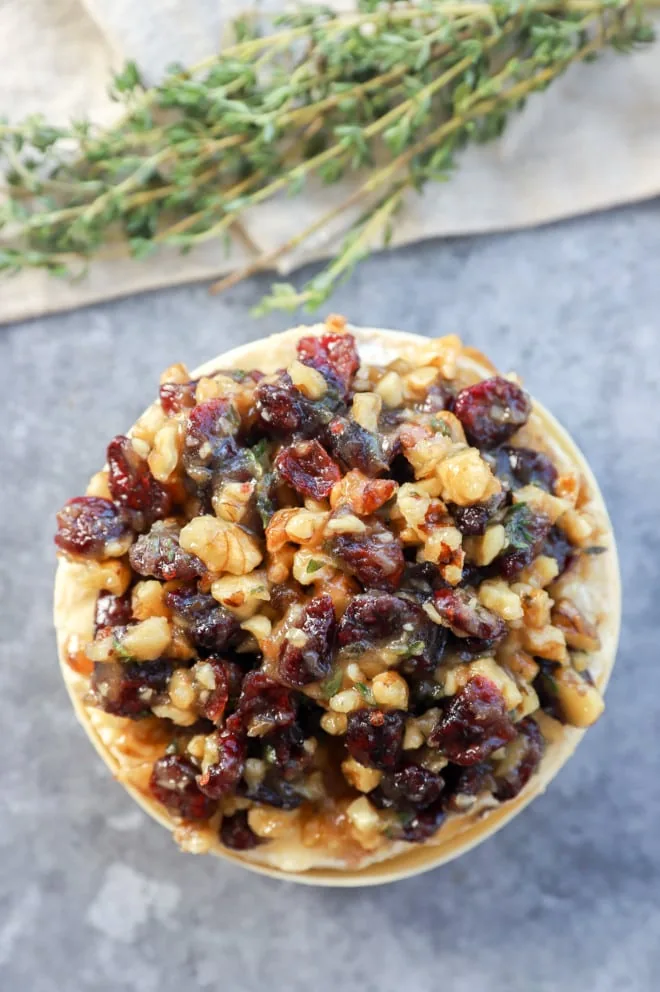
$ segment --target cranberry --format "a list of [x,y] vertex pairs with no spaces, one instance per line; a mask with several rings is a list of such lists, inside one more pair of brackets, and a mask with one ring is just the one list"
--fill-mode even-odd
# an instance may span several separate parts
[[471,801],[481,793],[487,791],[492,793],[495,785],[490,764],[484,762],[461,769],[458,765],[449,765],[444,773],[448,789],[451,794],[446,807],[453,812],[463,812],[471,805]]
[[538,725],[530,716],[517,724],[518,736],[511,746],[515,753],[515,763],[500,775],[496,774],[496,786],[495,795],[500,801],[512,799],[520,793],[538,767],[545,749],[545,741]]
[[167,592],[165,598],[166,604],[183,624],[194,646],[202,652],[222,653],[240,631],[239,623],[235,616],[218,604],[211,595],[200,593],[193,587],[184,587]]
[[61,550],[73,554],[99,558],[106,557],[110,546],[119,542],[125,542],[130,532],[128,524],[119,508],[112,501],[99,497],[84,496],[70,499],[57,514],[58,531],[55,537],[55,543]]
[[475,504],[468,507],[450,506],[450,511],[456,525],[463,535],[468,536],[484,535],[490,515],[488,506],[483,504]]
[[430,771],[419,765],[411,763],[392,773],[383,775],[378,791],[379,805],[401,809],[411,808],[419,810],[428,807],[438,799],[444,787],[444,781],[441,775]]
[[430,414],[449,409],[453,403],[454,399],[454,393],[450,386],[445,383],[439,382],[435,382],[430,387],[424,400],[416,404],[413,409],[418,412]]
[[199,787],[204,794],[212,799],[219,799],[231,792],[235,789],[243,773],[247,751],[246,739],[242,732],[226,728],[212,735],[212,739],[218,749],[218,760],[209,766],[204,773],[199,776],[197,780]]
[[135,529],[141,531],[147,528],[154,520],[165,517],[171,509],[171,498],[166,489],[152,476],[147,462],[137,454],[129,438],[119,435],[110,442],[107,451],[107,460],[109,468],[109,487],[114,500],[129,512]]
[[245,795],[255,802],[281,809],[290,810],[298,808],[305,800],[305,796],[291,783],[278,777],[270,771],[259,784],[245,790]]
[[242,851],[252,849],[262,842],[260,838],[250,829],[247,819],[247,811],[241,810],[231,816],[224,817],[220,829],[220,840],[229,849]]
[[392,591],[396,590],[400,584],[403,576],[405,561],[401,544],[387,529],[378,524],[372,526],[370,533],[362,534],[337,534],[329,542],[329,549],[348,573],[355,576],[364,586]]
[[358,469],[366,475],[372,477],[384,473],[388,468],[388,462],[381,437],[367,430],[355,421],[338,415],[329,424],[325,433],[325,440],[332,454],[346,470]]
[[410,683],[410,700],[409,709],[416,715],[421,715],[426,712],[429,708],[435,706],[444,700],[444,691],[442,685],[432,679],[423,678]]
[[151,576],[163,581],[178,580],[189,581],[206,574],[206,567],[198,557],[181,549],[178,541],[179,529],[177,524],[170,521],[156,521],[147,534],[140,536],[129,552],[130,563],[135,572],[144,576]]
[[316,597],[302,607],[302,616],[296,623],[296,631],[302,631],[306,642],[300,646],[285,637],[280,651],[279,662],[279,674],[283,681],[289,685],[299,688],[309,683],[325,678],[331,669],[333,649],[337,627],[337,623],[332,599],[327,593]]
[[294,434],[310,437],[319,432],[323,421],[320,409],[303,395],[293,384],[288,373],[283,373],[276,382],[261,382],[255,392],[256,406],[260,424],[265,433],[289,437]]
[[327,497],[336,483],[341,479],[340,469],[317,440],[312,440],[298,443],[282,449],[276,458],[275,466],[282,478],[294,488],[301,495],[321,500]]
[[149,788],[153,797],[173,814],[187,820],[201,821],[209,819],[215,811],[215,803],[201,793],[196,782],[197,768],[189,757],[174,755],[165,755],[154,763],[149,782]]
[[504,523],[507,540],[507,549],[494,561],[494,568],[503,576],[508,579],[514,578],[521,570],[531,564],[540,552],[551,528],[550,520],[543,514],[534,511],[525,503],[519,503],[510,508]]
[[355,373],[359,367],[359,358],[354,337],[350,334],[341,335],[330,333],[320,336],[310,336],[301,338],[298,343],[297,350],[300,361],[315,368],[322,373],[341,389],[345,396],[349,393]]
[[299,777],[313,760],[313,755],[304,748],[305,736],[300,725],[296,723],[280,730],[272,732],[264,738],[264,756],[266,761],[274,766],[285,780],[289,780]]
[[522,447],[505,447],[494,453],[495,461],[494,470],[500,479],[507,484],[509,488],[514,490],[522,486],[533,484],[552,493],[557,477],[557,471],[551,459],[542,452]]
[[516,729],[508,714],[502,694],[492,681],[478,675],[473,677],[453,699],[438,725],[434,729],[428,739],[429,746],[440,747],[449,760],[459,765],[466,766],[477,764],[487,758],[491,753],[510,741],[516,736]]
[[559,703],[557,684],[554,675],[560,664],[537,658],[540,670],[533,682],[533,687],[538,696],[541,708],[554,719],[562,723],[566,722]]
[[198,383],[194,381],[183,383],[166,382],[160,385],[160,401],[163,411],[168,415],[175,415],[184,410],[189,409],[195,406],[195,395],[197,384]]
[[441,659],[447,635],[446,630],[430,620],[422,609],[415,603],[397,596],[382,593],[357,595],[351,599],[344,613],[339,627],[338,642],[340,646],[356,645],[356,651],[364,651],[376,645],[385,649],[394,639],[400,651],[404,670],[420,674],[432,671]]
[[439,799],[434,804],[411,816],[407,816],[403,822],[398,838],[404,841],[412,843],[421,843],[435,835],[446,818],[443,800]]
[[346,744],[349,754],[357,761],[365,766],[386,770],[393,770],[401,757],[404,728],[404,718],[402,713],[395,711],[385,713],[375,708],[351,713],[348,718],[348,727],[346,735]]
[[290,691],[261,671],[251,671],[245,676],[237,708],[236,717],[251,736],[261,736],[273,730],[291,725],[295,722],[296,713],[294,701]]
[[[198,680],[200,708],[202,716],[217,726],[221,725],[227,707],[231,697],[237,698],[244,673],[236,663],[217,658],[211,657],[194,665],[192,671],[196,679],[200,666],[203,666],[203,678]],[[214,685],[212,689],[208,688],[209,666],[212,671]]]
[[167,688],[169,680],[174,670],[174,663],[163,658],[148,662],[95,662],[90,682],[90,688],[98,706],[107,713],[132,719],[139,719],[149,714],[150,708],[161,700]]
[[462,588],[439,588],[434,592],[433,605],[442,619],[457,637],[472,637],[493,642],[502,638],[506,633],[506,624],[501,618],[480,604],[473,590]]
[[123,626],[130,622],[132,614],[130,595],[116,596],[109,593],[104,593],[97,598],[95,609],[94,634],[105,627]]
[[544,544],[539,553],[542,555],[555,558],[558,565],[560,576],[565,571],[570,564],[574,553],[574,549],[563,532],[558,527],[553,526],[550,530]]
[[498,376],[477,383],[461,390],[455,400],[454,413],[462,423],[469,441],[479,447],[486,448],[493,448],[507,441],[522,426],[526,423],[531,412],[531,402],[527,394],[516,384]]
[[240,424],[237,412],[227,399],[216,398],[195,407],[188,417],[182,462],[187,475],[199,486],[205,486],[211,483],[215,473],[222,473],[222,478],[237,481],[249,481],[254,475],[254,461],[249,452],[238,444],[235,437]]
[[278,619],[281,619],[290,607],[299,602],[301,593],[300,588],[297,584],[283,582],[273,585],[270,591],[270,596],[269,607],[274,610]]

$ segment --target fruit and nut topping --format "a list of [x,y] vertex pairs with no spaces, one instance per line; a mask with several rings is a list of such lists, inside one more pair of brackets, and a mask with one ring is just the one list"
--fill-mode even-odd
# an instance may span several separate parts
[[302,337],[290,365],[273,373],[224,370],[195,381],[182,365],[164,373],[158,403],[140,419],[131,437],[119,435],[108,446],[106,470],[96,475],[87,495],[71,499],[58,514],[56,544],[97,597],[93,641],[76,649],[75,670],[89,679],[87,702],[132,728],[149,727],[153,744],[144,790],[179,822],[180,837],[200,823],[224,846],[244,851],[291,836],[310,847],[369,852],[392,841],[424,842],[451,816],[515,798],[535,774],[544,754],[543,722],[547,717],[583,728],[599,717],[603,702],[588,668],[600,646],[597,620],[571,599],[569,577],[585,568],[599,537],[583,482],[554,463],[551,451],[532,429],[533,404],[516,380],[498,376],[476,381],[455,337],[437,340],[383,367],[361,363],[354,338],[336,317],[324,333]]

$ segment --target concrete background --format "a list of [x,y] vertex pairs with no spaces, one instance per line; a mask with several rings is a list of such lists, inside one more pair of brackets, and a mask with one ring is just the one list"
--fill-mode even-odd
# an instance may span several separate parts
[[548,792],[492,840],[451,866],[383,889],[352,891],[313,890],[265,880],[219,862],[178,854],[166,832],[146,819],[106,771],[76,724],[59,677],[51,621],[53,513],[67,497],[82,492],[112,435],[128,427],[154,394],[161,368],[179,359],[193,365],[235,344],[287,326],[284,316],[256,322],[247,313],[267,284],[257,279],[221,299],[209,299],[203,287],[183,288],[0,329],[0,394],[4,418],[0,608],[2,721],[0,773],[0,988],[40,992],[178,992],[195,990],[313,992],[437,992],[649,992],[660,987],[660,776],[658,772],[658,623],[660,446],[659,438],[660,201],[532,232],[426,244],[368,261],[331,303],[357,323],[398,327],[432,335],[454,331],[489,353],[502,368],[517,368],[532,391],[558,415],[584,448],[602,484],[619,536],[625,593],[625,616],[620,653],[604,717]]

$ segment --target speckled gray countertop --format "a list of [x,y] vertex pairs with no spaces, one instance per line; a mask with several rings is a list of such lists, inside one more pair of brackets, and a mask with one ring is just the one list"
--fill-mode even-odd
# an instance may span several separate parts
[[0,393],[3,407],[1,621],[2,758],[0,762],[0,989],[36,992],[186,992],[221,989],[225,992],[402,992],[649,992],[660,988],[660,830],[658,599],[660,572],[660,414],[658,404],[660,377],[660,202],[533,232],[429,244],[368,261],[332,303],[356,322],[433,334],[455,331],[490,354],[501,367],[518,369],[533,392],[557,414],[587,452],[609,502],[622,556],[625,614],[620,655],[608,696],[608,710],[548,792],[492,840],[448,867],[383,889],[315,890],[262,879],[220,862],[178,854],[167,833],[141,813],[106,771],[75,722],[58,673],[51,621],[53,513],[67,497],[82,491],[110,436],[126,428],[154,394],[160,369],[180,359],[192,366],[234,344],[286,326],[284,317],[256,323],[247,314],[266,280],[245,284],[223,299],[210,299],[202,287],[177,289],[0,330]]

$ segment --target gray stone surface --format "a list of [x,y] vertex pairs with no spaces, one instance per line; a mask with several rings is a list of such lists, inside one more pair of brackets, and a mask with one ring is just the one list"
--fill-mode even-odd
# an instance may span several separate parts
[[1,666],[3,709],[0,773],[0,988],[40,992],[172,992],[219,989],[231,992],[358,990],[362,992],[556,992],[643,992],[660,987],[658,704],[658,536],[660,339],[658,335],[660,202],[538,231],[425,245],[367,262],[332,304],[358,322],[431,333],[457,331],[504,366],[519,369],[534,393],[554,410],[586,450],[609,502],[619,539],[626,595],[622,645],[604,716],[547,794],[495,837],[467,857],[435,872],[382,889],[351,891],[313,890],[265,880],[216,861],[178,854],[165,831],[145,818],[111,779],[75,722],[58,674],[50,615],[53,512],[101,464],[106,439],[129,425],[154,393],[159,369],[178,359],[193,364],[236,343],[285,326],[284,317],[256,323],[246,313],[266,282],[251,282],[223,299],[210,299],[201,287],[178,289],[0,330],[0,391],[3,407]]

